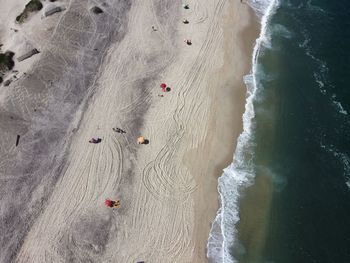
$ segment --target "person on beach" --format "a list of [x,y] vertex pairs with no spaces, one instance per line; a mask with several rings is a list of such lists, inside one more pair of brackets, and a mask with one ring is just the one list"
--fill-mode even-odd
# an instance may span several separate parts
[[184,39],[184,42],[188,45],[192,45],[192,41],[188,39]]
[[89,140],[89,143],[97,144],[101,142],[103,140],[100,138],[95,139],[97,138],[95,138],[93,138]]
[[157,30],[152,24],[152,29],[153,31],[157,31]]
[[123,133],[121,134],[127,133],[125,131],[117,127],[113,128],[112,129],[112,130],[118,133]]

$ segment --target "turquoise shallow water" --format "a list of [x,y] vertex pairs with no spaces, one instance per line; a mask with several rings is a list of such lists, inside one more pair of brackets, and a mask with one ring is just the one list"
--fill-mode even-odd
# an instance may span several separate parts
[[257,83],[258,91],[254,101],[255,114],[254,123],[254,159],[253,164],[256,176],[262,173],[271,177],[273,184],[273,193],[267,228],[267,236],[264,243],[261,262],[281,262],[285,263],[306,262],[350,262],[350,121],[349,117],[350,109],[350,1],[346,0],[329,1],[323,0],[280,0],[279,5],[268,26],[268,40],[263,46],[258,59]]

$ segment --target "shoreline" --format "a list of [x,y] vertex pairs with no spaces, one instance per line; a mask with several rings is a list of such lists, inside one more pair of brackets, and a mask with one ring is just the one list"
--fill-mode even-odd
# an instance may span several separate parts
[[[239,262],[258,262],[262,260],[262,252],[264,248],[264,241],[266,237],[267,225],[271,204],[273,187],[271,178],[267,171],[250,167],[250,173],[246,179],[253,183],[244,184],[244,192],[240,196],[237,203],[239,214],[239,219],[236,225],[237,237],[236,235],[237,243],[231,250],[231,252]],[[278,1],[272,0],[264,6],[252,6],[258,11],[261,18],[261,24],[259,33],[251,60],[255,62],[252,66],[251,77],[248,84],[252,88],[251,101],[252,111],[250,115],[251,119],[250,121],[252,124],[256,117],[254,101],[258,93],[258,84],[257,69],[259,54],[266,41],[267,28],[269,24],[271,16],[275,13],[275,11],[278,6]],[[249,139],[245,142],[246,146],[256,142],[249,136]],[[247,150],[251,151],[252,149]],[[252,154],[247,152],[245,153]]]
[[[212,91],[215,98],[211,104],[210,123],[207,136],[200,151],[202,153],[197,153],[198,160],[208,160],[207,167],[203,168],[209,178],[205,178],[203,183],[204,189],[196,198],[196,222],[200,223],[199,229],[202,229],[196,235],[197,244],[202,244],[202,246],[198,247],[192,262],[208,262],[207,253],[207,244],[212,223],[219,208],[218,183],[218,179],[226,167],[232,163],[238,137],[241,133],[243,128],[242,114],[243,116],[246,100],[246,86],[242,78],[251,71],[251,58],[255,41],[258,36],[260,28],[256,15],[249,5],[237,2],[233,2],[228,6],[223,18],[223,23],[224,59],[223,66],[210,76],[211,80],[209,85],[213,87]],[[193,164],[193,162],[189,165],[193,171],[197,171],[201,169],[202,163]],[[203,255],[203,247],[205,247],[205,254]],[[249,16],[249,19],[245,20],[245,16]],[[237,61],[241,61],[238,67]]]

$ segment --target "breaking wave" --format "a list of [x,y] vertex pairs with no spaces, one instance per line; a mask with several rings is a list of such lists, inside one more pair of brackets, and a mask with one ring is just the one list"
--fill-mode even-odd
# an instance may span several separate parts
[[218,189],[220,200],[220,206],[210,232],[207,247],[207,256],[210,262],[217,263],[230,263],[237,262],[232,255],[231,250],[236,244],[236,234],[237,232],[236,225],[239,220],[239,201],[240,191],[249,185],[253,180],[255,175],[253,167],[254,149],[253,135],[254,131],[254,121],[255,113],[253,104],[256,96],[259,85],[257,78],[258,76],[258,60],[262,47],[268,47],[270,40],[268,32],[268,28],[270,19],[277,9],[279,5],[279,0],[250,0],[249,4],[256,12],[261,22],[261,29],[260,34],[255,44],[252,56],[252,66],[251,73],[243,78],[247,88],[247,96],[244,115],[243,113],[243,131],[238,138],[237,145],[234,155],[232,164],[225,169],[218,181]]

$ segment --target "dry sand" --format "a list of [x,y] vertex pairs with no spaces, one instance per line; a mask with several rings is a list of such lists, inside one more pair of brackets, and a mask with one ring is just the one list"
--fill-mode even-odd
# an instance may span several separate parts
[[[50,37],[42,47],[40,58],[30,64],[31,74],[12,87],[26,92],[21,101],[26,109],[16,111],[16,94],[6,92],[1,116],[16,115],[14,122],[7,120],[9,128],[4,137],[8,142],[21,126],[23,137],[20,148],[16,149],[7,142],[2,142],[1,155],[7,159],[1,163],[1,174],[8,190],[2,189],[1,211],[5,219],[0,228],[10,239],[1,238],[2,262],[98,262],[206,262],[206,245],[212,220],[218,207],[217,178],[231,161],[236,139],[241,130],[241,117],[244,109],[245,89],[242,78],[249,70],[250,55],[257,31],[248,7],[238,1],[217,0],[213,1],[190,0],[190,10],[182,9],[180,1],[167,1],[145,0],[133,2],[129,5],[116,1],[105,1],[106,5],[100,5],[106,17],[97,19],[89,10],[94,2],[84,3],[77,1],[60,1],[66,4],[67,10],[47,20],[47,33]],[[104,207],[104,198],[119,199],[122,205],[114,210]],[[160,96],[160,82],[166,82],[172,90]],[[137,145],[136,138],[142,134],[150,141],[148,145]],[[96,145],[87,143],[91,137],[102,137],[102,142]],[[112,127],[121,127],[127,134],[114,133]],[[9,163],[16,163],[25,160],[19,168],[9,168]],[[185,37],[191,39],[193,44],[188,47],[183,41]],[[14,191],[23,191],[23,195],[14,198]],[[180,22],[184,17],[191,22],[187,25]],[[16,208],[9,214],[9,205]]]

